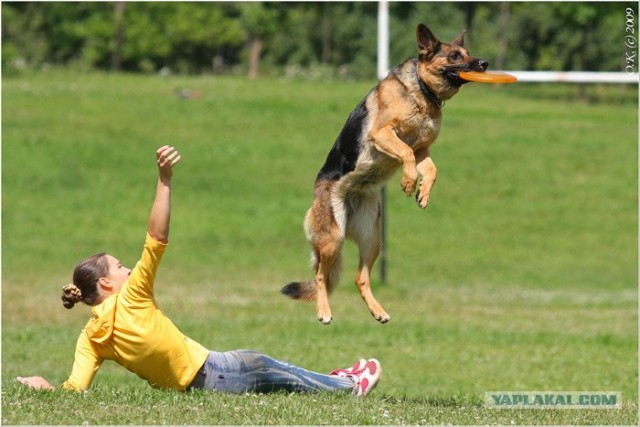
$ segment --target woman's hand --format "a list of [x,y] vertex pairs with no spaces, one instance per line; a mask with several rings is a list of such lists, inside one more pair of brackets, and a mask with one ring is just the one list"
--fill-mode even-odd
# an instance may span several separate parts
[[174,147],[168,146],[164,146],[159,148],[156,152],[157,161],[159,170],[160,178],[171,178],[173,173],[173,166],[180,162],[181,158],[180,154]]
[[30,377],[17,377],[17,380],[21,383],[29,387],[34,389],[38,389],[55,390],[55,389],[47,380],[42,377],[38,376],[34,376]]
[[160,243],[168,243],[171,205],[171,180],[173,172],[173,167],[182,160],[179,153],[174,147],[168,146],[162,146],[156,152],[157,162],[159,170],[159,176],[155,199],[152,207],[147,230],[150,236]]

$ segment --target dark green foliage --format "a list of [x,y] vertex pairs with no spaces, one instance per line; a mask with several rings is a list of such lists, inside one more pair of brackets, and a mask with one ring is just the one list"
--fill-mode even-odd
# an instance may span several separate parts
[[[308,77],[373,78],[376,68],[377,4],[372,2],[130,2],[123,3],[80,2],[4,2],[2,6],[2,64],[5,72],[56,65],[70,65],[84,69],[119,69],[128,71],[190,73],[213,72],[245,73],[248,68],[252,49],[258,49],[262,73],[297,75]],[[424,3],[390,2],[391,66],[415,54],[415,27],[418,22],[426,23],[441,40],[450,41],[463,29],[467,29],[467,43],[474,55],[485,58],[492,66],[507,69],[550,70],[624,71],[626,8],[632,8],[637,15],[637,4],[630,2],[477,2]]]

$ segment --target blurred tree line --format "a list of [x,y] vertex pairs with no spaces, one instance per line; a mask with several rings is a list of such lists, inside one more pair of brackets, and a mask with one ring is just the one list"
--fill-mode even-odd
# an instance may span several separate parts
[[[262,74],[303,75],[307,77],[339,76],[351,78],[374,78],[376,69],[377,3],[373,2],[74,2],[2,2],[2,66],[5,71],[61,65],[89,69],[148,72],[200,73],[205,72],[247,74],[250,78]],[[390,18],[390,66],[416,54],[415,27],[418,22],[427,24],[442,41],[450,41],[463,29],[467,30],[467,46],[473,54],[488,60],[492,69],[623,71],[625,66],[625,9],[632,8],[637,13],[637,2],[391,2],[389,6]]]

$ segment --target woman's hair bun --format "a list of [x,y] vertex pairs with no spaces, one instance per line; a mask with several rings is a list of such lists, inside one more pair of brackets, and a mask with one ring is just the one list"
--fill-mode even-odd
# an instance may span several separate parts
[[73,308],[76,303],[82,301],[82,294],[80,290],[75,284],[72,283],[65,285],[62,289],[63,292],[61,297],[63,304],[65,308],[69,309]]

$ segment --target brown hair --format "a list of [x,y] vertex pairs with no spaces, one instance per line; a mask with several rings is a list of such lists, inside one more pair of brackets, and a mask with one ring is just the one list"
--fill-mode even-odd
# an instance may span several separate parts
[[102,277],[108,277],[109,267],[105,252],[90,256],[79,263],[75,268],[73,274],[73,282],[63,287],[63,292],[61,297],[64,307],[68,309],[73,308],[75,304],[81,301],[90,306],[96,305],[100,296],[98,291],[97,282]]

